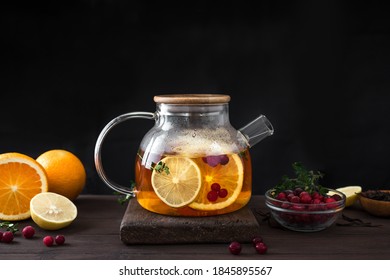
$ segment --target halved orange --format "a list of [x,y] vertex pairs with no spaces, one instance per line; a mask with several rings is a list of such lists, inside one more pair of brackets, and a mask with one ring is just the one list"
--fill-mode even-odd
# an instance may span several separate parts
[[[241,191],[243,183],[244,171],[242,160],[238,154],[228,155],[229,159],[228,163],[224,165],[220,164],[213,167],[202,161],[200,161],[198,165],[201,171],[203,178],[202,177],[203,185],[196,199],[189,205],[192,209],[206,211],[219,210],[229,206],[235,202]],[[227,197],[220,197],[215,201],[210,201],[207,197],[213,183],[218,183],[220,187],[227,190]]]
[[31,157],[20,153],[5,153],[0,155],[0,220],[14,221],[26,219],[30,217],[30,201],[36,194],[47,191],[48,187],[47,176],[43,167]]

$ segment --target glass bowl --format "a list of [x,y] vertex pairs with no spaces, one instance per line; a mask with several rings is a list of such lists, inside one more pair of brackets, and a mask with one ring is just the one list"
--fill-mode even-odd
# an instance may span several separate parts
[[316,203],[294,203],[287,200],[281,200],[274,198],[275,189],[270,189],[265,194],[265,200],[266,206],[270,209],[272,217],[282,226],[290,230],[302,232],[314,232],[323,230],[333,225],[345,207],[346,198],[344,194],[334,189],[327,189],[328,191],[327,196],[337,195],[339,196],[339,200],[332,202],[324,203],[326,202]]

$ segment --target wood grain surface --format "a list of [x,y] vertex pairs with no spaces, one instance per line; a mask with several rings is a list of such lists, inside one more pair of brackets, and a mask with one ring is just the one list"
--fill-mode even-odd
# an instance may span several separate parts
[[[16,235],[14,241],[10,244],[0,242],[0,259],[100,259],[104,260],[127,259],[174,259],[196,259],[200,260],[215,259],[227,259],[300,260],[306,260],[333,259],[338,260],[353,259],[386,260],[390,259],[390,219],[375,217],[370,215],[358,208],[344,209],[344,214],[351,218],[359,219],[365,223],[370,223],[375,227],[359,226],[342,226],[336,225],[324,231],[313,233],[306,233],[294,232],[280,228],[269,222],[263,196],[253,196],[248,207],[254,212],[260,227],[260,233],[269,248],[268,253],[264,255],[258,255],[249,240],[243,244],[242,253],[238,256],[229,253],[227,243],[198,243],[154,245],[127,245],[122,242],[120,236],[120,228],[127,206],[118,204],[116,196],[108,195],[81,195],[75,202],[79,212],[77,219],[67,228],[56,231],[45,231],[40,229],[30,220],[19,222],[18,226],[20,230],[26,225],[33,225],[36,229],[36,236],[30,240],[23,238],[19,231]],[[67,238],[64,246],[45,247],[41,240],[44,236],[62,234]],[[349,224],[346,220],[340,219],[339,224]],[[156,239],[161,238],[160,234],[156,235]]]

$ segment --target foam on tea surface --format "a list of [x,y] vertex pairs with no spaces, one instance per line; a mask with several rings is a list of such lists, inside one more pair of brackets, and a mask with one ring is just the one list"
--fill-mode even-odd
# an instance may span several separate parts
[[168,146],[170,149],[169,153],[194,157],[208,155],[216,155],[225,154],[236,153],[240,152],[240,147],[232,140],[237,135],[231,135],[231,133],[225,129],[207,130],[203,129],[201,130],[192,130],[184,131],[178,135],[175,135],[175,139],[168,139]]

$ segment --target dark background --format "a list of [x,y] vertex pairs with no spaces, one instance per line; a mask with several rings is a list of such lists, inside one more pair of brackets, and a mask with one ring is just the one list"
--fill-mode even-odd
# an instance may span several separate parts
[[[283,174],[291,174],[291,163],[300,161],[309,168],[322,171],[326,176],[321,182],[327,186],[360,185],[364,188],[388,188],[390,180],[390,120],[389,116],[390,92],[390,29],[388,9],[367,1],[315,1],[311,2],[253,1],[225,1],[217,5],[187,4],[153,4],[143,1],[89,1],[84,0],[43,6],[35,4],[2,6],[0,10],[1,26],[1,48],[0,152],[17,151],[35,157],[50,149],[58,148],[70,150],[81,159],[87,169],[88,181],[84,193],[113,193],[98,178],[93,161],[93,150],[98,135],[106,123],[120,114],[135,111],[155,111],[153,96],[166,93],[225,93],[231,95],[230,117],[233,127],[240,128],[260,114],[265,114],[275,126],[275,135],[252,148],[254,192],[260,194],[277,183]],[[136,152],[143,135],[154,123],[145,119],[125,123],[115,128],[106,139],[103,152],[103,162],[109,177],[121,184],[127,184],[134,177],[133,166]]]

